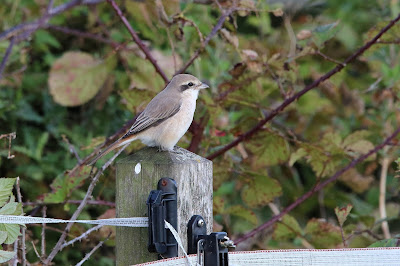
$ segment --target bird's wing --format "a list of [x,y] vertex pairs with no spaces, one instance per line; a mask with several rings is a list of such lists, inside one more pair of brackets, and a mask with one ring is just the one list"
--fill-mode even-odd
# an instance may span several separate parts
[[176,114],[180,109],[181,105],[181,101],[176,98],[172,96],[168,96],[164,94],[159,94],[151,101],[145,109],[138,117],[130,129],[123,138],[139,133],[144,130],[151,127],[155,126],[159,124],[168,118]]

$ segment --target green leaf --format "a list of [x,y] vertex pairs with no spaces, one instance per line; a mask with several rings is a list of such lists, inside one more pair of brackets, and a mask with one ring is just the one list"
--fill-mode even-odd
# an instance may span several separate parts
[[35,158],[38,160],[40,160],[42,157],[43,150],[45,145],[47,144],[49,136],[49,134],[48,132],[44,132],[40,137],[37,143],[36,149],[35,152]]
[[260,207],[264,206],[270,202],[276,197],[280,196],[282,193],[282,189],[280,185],[277,180],[271,178],[263,175],[257,174],[252,174],[250,178],[249,184],[243,188],[242,193],[242,198],[245,203],[249,206],[253,208]]
[[[346,151],[350,156],[354,157],[358,157],[374,149],[374,146],[370,141],[366,140],[360,140],[356,142],[348,145],[346,147]],[[375,153],[371,155],[364,161],[371,161],[376,159],[376,153]]]
[[[20,234],[20,225],[16,224],[0,224],[0,231],[6,232],[7,233],[7,237],[5,239],[3,243],[8,244],[10,244],[14,242]],[[0,209],[0,214],[3,215],[21,215],[22,211],[22,204],[20,203],[14,202],[14,197],[11,202],[7,203],[5,206]]]
[[79,106],[91,100],[97,93],[105,81],[109,73],[114,67],[116,63],[115,57],[111,56],[103,62],[99,60],[96,60],[89,54],[81,52],[66,52],[63,56],[55,61],[52,66],[49,75],[48,84],[49,82],[50,93],[53,97],[54,101],[63,106]]
[[284,215],[281,221],[275,224],[274,232],[273,233],[273,238],[276,240],[287,240],[295,238],[300,235],[304,235],[303,234],[302,230],[296,219],[289,215]]
[[36,47],[43,51],[48,52],[49,48],[48,47],[50,46],[56,48],[61,48],[61,45],[56,38],[55,38],[47,31],[39,29],[35,32],[35,36],[34,43]]
[[290,153],[289,145],[287,141],[281,136],[276,133],[264,131],[258,134],[247,143],[246,147],[253,153],[254,157],[252,163],[254,167],[259,168],[259,167],[275,165],[287,161],[289,157]]
[[337,168],[340,164],[342,160],[342,156],[334,155],[329,154],[329,152],[323,150],[322,148],[307,144],[303,143],[301,146],[307,153],[307,161],[315,172],[317,176],[326,176],[331,174],[335,172]]
[[17,238],[21,235],[20,230],[20,225],[16,224],[0,224],[0,231],[4,231],[7,232],[7,237],[4,242],[4,244],[10,244],[14,243]]
[[224,213],[229,214],[243,218],[253,224],[254,226],[258,224],[257,216],[256,216],[254,212],[248,209],[247,209],[241,205],[237,205],[227,208],[224,212]]
[[0,206],[3,206],[8,200],[12,192],[13,186],[15,182],[16,178],[0,178]]
[[225,182],[228,180],[231,175],[232,171],[232,161],[228,158],[223,158],[225,159],[219,161],[213,165],[213,182],[214,192]]
[[388,239],[382,240],[375,242],[368,247],[372,247],[370,248],[378,247],[399,247],[400,245],[400,239],[398,238],[391,238],[393,239]]
[[309,239],[309,242],[317,248],[332,248],[342,242],[341,232],[339,227],[318,219],[311,219],[307,224],[305,231],[307,239]]
[[345,138],[342,144],[342,145],[345,149],[346,147],[366,138],[371,135],[371,132],[370,132],[366,130],[359,130],[354,132]]
[[328,99],[321,97],[317,91],[313,91],[311,90],[302,96],[297,102],[297,106],[296,111],[300,112],[300,114],[305,115],[313,115],[317,112],[326,107],[331,105],[330,101]]
[[316,27],[313,31],[312,39],[316,46],[320,48],[322,48],[327,41],[334,37],[339,30],[337,26],[339,24],[338,22],[334,22],[334,23],[323,25]]
[[8,251],[0,250],[0,263],[4,263],[12,259],[16,254],[14,251]]
[[90,173],[91,167],[87,166],[82,166],[73,173],[74,174],[67,173],[59,175],[51,184],[52,192],[44,195],[43,201],[49,203],[61,203],[65,201],[75,188],[82,184],[84,180],[88,177],[89,173]]
[[[20,203],[14,202],[9,202],[0,209],[0,215],[14,215],[16,211],[19,204]],[[21,210],[20,210],[18,214],[21,214]]]
[[0,231],[0,244],[3,244],[7,237],[7,232],[3,231]]
[[353,207],[351,204],[346,205],[348,206],[341,208],[337,207],[336,206],[334,210],[337,217],[339,223],[342,228],[345,221],[346,221],[347,217],[350,213]]
[[[15,198],[11,192],[16,178],[0,178],[0,197],[4,206],[0,209],[0,215],[22,215],[22,203],[15,202]],[[5,232],[7,234],[5,238],[3,234],[0,236],[3,241],[2,243],[9,244],[13,243],[17,238],[20,234],[20,225],[14,224],[0,224],[0,232]],[[4,204],[8,199],[9,201],[8,203]]]
[[307,155],[307,151],[305,149],[301,148],[300,147],[297,151],[292,153],[290,157],[289,164],[291,166],[293,166],[295,162],[302,158],[306,155]]

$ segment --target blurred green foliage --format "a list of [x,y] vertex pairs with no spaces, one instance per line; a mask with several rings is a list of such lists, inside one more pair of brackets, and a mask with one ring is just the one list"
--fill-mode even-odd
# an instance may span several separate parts
[[[47,216],[68,219],[76,208],[73,204],[58,204],[70,199],[82,199],[88,184],[86,167],[71,176],[68,171],[78,163],[67,141],[76,148],[79,157],[84,158],[99,144],[145,107],[148,102],[165,84],[132,40],[130,35],[107,3],[92,6],[78,6],[50,19],[49,26],[35,31],[30,38],[14,45],[0,84],[0,134],[17,133],[11,149],[14,159],[8,160],[8,142],[6,138],[0,140],[0,172],[2,177],[20,177],[23,201],[48,203]],[[214,160],[214,215],[216,228],[227,231],[233,239],[261,224],[353,159],[368,151],[383,140],[400,122],[399,100],[400,94],[400,28],[398,24],[354,63],[289,106],[252,138]],[[219,149],[250,129],[284,100],[334,67],[336,61],[342,61],[375,35],[388,21],[399,13],[400,1],[381,0],[367,1],[302,0],[262,1],[240,0],[240,5],[257,11],[241,10],[225,21],[222,31],[214,37],[199,58],[187,70],[210,84],[211,89],[201,93],[194,121],[206,118],[204,135],[196,151],[204,157]],[[240,249],[314,248],[343,247],[341,229],[346,236],[350,247],[364,247],[399,243],[394,240],[372,244],[382,236],[378,205],[381,160],[384,156],[394,162],[400,155],[395,143],[391,147],[367,159],[317,195],[306,201],[275,225],[272,232],[257,236]],[[216,4],[200,4],[193,1],[166,0],[162,1],[118,1],[130,23],[147,45],[161,67],[169,77],[201,46],[201,42],[217,22],[220,12]],[[46,8],[47,1],[31,0],[18,1],[4,0],[0,8],[0,29],[4,31],[21,23],[32,21],[41,16]],[[400,233],[399,182],[394,164],[387,171],[386,198],[389,227],[394,238]],[[89,240],[63,250],[54,260],[57,265],[75,264],[108,233],[101,232],[90,236]],[[93,193],[95,199],[114,201],[114,167],[107,170]],[[91,265],[112,265],[114,257],[112,237],[86,264]],[[29,227],[28,261],[37,261],[32,244],[40,245],[40,227]],[[110,207],[92,205],[86,208],[79,218],[96,219]],[[101,36],[106,42],[58,30],[54,25]],[[52,249],[60,234],[54,230],[47,230],[47,254]],[[334,208],[349,205],[354,206],[338,224]],[[88,228],[76,224],[68,237],[76,237]],[[187,149],[194,134],[188,132],[179,144]],[[39,215],[40,207],[28,206],[23,210],[30,215]],[[9,44],[9,40],[1,40],[0,54],[4,54]],[[220,1],[223,8],[229,7],[232,1]],[[68,1],[55,0],[54,7]]]

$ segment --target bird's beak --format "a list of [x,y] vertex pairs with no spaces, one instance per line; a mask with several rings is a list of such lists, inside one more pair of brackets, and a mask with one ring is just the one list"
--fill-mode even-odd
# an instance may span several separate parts
[[201,89],[206,89],[210,87],[206,84],[204,83],[203,83],[196,88],[200,90]]

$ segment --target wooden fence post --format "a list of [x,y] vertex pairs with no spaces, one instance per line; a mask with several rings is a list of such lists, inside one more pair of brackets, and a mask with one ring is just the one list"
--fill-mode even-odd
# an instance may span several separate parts
[[[147,209],[146,200],[151,190],[157,189],[157,184],[160,178],[164,177],[168,177],[172,178],[176,181],[178,189],[178,232],[187,251],[187,244],[186,227],[188,222],[192,215],[197,214],[202,215],[207,224],[207,233],[211,233],[213,220],[212,215],[212,201],[213,195],[212,178],[212,162],[206,159],[179,147],[177,152],[158,152],[156,148],[145,148],[117,162],[116,189],[116,213],[117,217],[147,217]],[[156,253],[149,253],[147,249],[148,235],[148,228],[138,228],[116,227],[116,265],[123,266],[158,260]],[[179,248],[179,256],[184,255]]]

